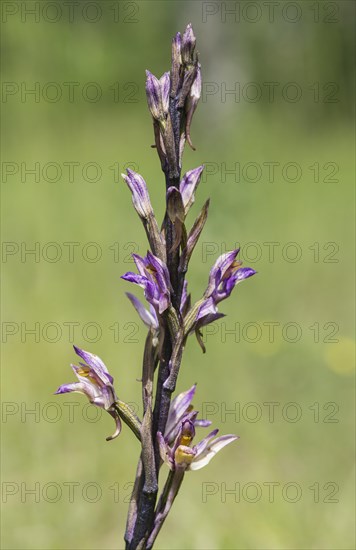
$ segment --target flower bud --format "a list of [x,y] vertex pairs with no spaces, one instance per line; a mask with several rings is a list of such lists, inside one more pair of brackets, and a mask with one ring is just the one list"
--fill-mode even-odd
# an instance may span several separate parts
[[196,42],[196,38],[193,31],[191,23],[190,22],[187,26],[185,31],[183,35],[181,51],[182,57],[182,62],[186,65],[193,64],[193,59]]
[[153,210],[151,205],[146,183],[142,176],[130,169],[127,169],[127,175],[121,174],[130,189],[132,194],[132,201],[135,208],[138,214],[142,219],[146,219],[153,215]]
[[161,90],[162,106],[163,114],[166,116],[168,113],[169,109],[169,105],[170,83],[170,76],[169,72],[165,72],[162,76],[159,81],[160,86]]
[[151,73],[147,69],[146,74],[146,93],[148,106],[150,111],[153,118],[159,120],[163,120],[164,116],[163,112],[162,97],[160,81]]
[[204,164],[196,168],[188,171],[183,177],[180,183],[180,193],[181,193],[185,211],[185,214],[187,214],[191,206],[194,202],[195,198],[195,192],[199,184],[201,177],[202,172],[204,168]]

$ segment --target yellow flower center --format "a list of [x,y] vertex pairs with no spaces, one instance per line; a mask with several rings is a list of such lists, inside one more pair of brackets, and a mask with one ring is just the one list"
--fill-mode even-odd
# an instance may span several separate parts
[[180,439],[180,445],[186,446],[189,447],[193,438],[192,437],[191,435],[187,434],[183,434]]
[[90,368],[88,367],[83,366],[79,368],[78,371],[77,371],[79,375],[85,377],[89,377],[90,372]]
[[234,260],[230,267],[227,270],[223,277],[223,279],[225,279],[229,277],[242,266],[242,262],[238,260]]
[[195,457],[195,453],[194,452],[190,447],[186,447],[186,446],[182,445],[178,446],[175,452],[175,462],[178,464],[191,464]]
[[77,371],[77,373],[81,376],[89,379],[91,383],[97,385],[95,386],[99,386],[98,382],[91,374],[91,370],[89,367],[85,366],[81,366]]

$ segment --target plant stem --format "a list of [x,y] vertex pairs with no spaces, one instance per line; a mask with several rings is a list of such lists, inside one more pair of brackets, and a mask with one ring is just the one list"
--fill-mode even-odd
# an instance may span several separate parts
[[178,470],[174,471],[170,471],[159,503],[158,504],[155,516],[154,527],[148,539],[146,549],[149,550],[151,549],[170,510],[183,480],[185,471],[183,470]]

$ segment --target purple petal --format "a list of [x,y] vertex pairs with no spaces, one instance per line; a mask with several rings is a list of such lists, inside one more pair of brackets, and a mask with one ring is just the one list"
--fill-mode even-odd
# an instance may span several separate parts
[[219,429],[214,429],[213,431],[209,433],[206,437],[195,446],[197,453],[197,459],[201,453],[203,453],[206,448],[209,444],[212,439],[216,436],[219,431]]
[[75,351],[77,355],[81,357],[94,372],[97,377],[105,384],[113,384],[113,377],[109,373],[107,368],[103,362],[98,356],[74,346],[73,346]]
[[199,184],[204,165],[202,165],[197,168],[191,170],[186,173],[181,180],[179,189],[181,193],[186,215],[195,199],[195,192]]
[[158,79],[151,73],[147,69],[146,74],[146,94],[148,106],[153,117],[158,120],[164,118],[163,114],[162,103],[161,87]]
[[55,394],[59,394],[71,392],[76,392],[81,393],[88,398],[90,402],[93,402],[95,398],[99,395],[99,390],[92,384],[85,379],[77,377],[81,380],[77,383],[65,384],[59,387]]
[[202,468],[208,464],[215,455],[227,445],[239,438],[234,435],[225,435],[216,439],[202,451],[200,451],[199,456],[197,452],[195,461],[190,465],[189,470],[197,470]]
[[141,319],[145,324],[149,328],[153,328],[157,330],[158,328],[158,322],[153,308],[152,307],[151,312],[147,311],[141,302],[137,297],[130,293],[126,293],[126,295],[129,299],[139,315]]
[[160,83],[161,90],[162,104],[164,114],[168,114],[169,106],[170,83],[170,74],[169,72],[165,72],[160,79],[159,83]]
[[180,54],[181,47],[182,43],[182,40],[180,32],[177,32],[173,39],[172,44],[173,47],[178,54]]
[[204,419],[196,419],[194,422],[195,426],[200,427],[204,427],[202,428],[209,427],[212,423],[212,421]]
[[172,432],[182,418],[185,413],[190,405],[195,393],[196,389],[196,383],[190,389],[177,395],[172,401],[170,407],[166,426],[165,435],[170,442]]
[[213,299],[210,297],[204,301],[199,309],[196,320],[198,320],[206,316],[207,315],[215,315],[217,312],[217,308],[215,303]]
[[124,280],[131,282],[140,286],[145,289],[147,282],[147,281],[146,277],[136,274],[132,272],[128,272],[123,275],[120,277]]
[[156,273],[157,282],[161,289],[166,289],[170,288],[170,281],[169,272],[166,264],[162,262],[159,258],[155,256],[149,251],[147,254],[147,259],[154,269],[155,269]]
[[195,329],[196,328],[202,328],[226,316],[222,313],[216,313],[214,314],[209,314],[201,318],[197,321]]
[[73,392],[81,392],[81,388],[82,388],[81,384],[77,382],[78,383],[74,383],[64,384],[59,387],[55,393],[55,395],[64,393]]
[[241,281],[252,276],[257,273],[255,270],[249,267],[244,267],[246,268],[241,268],[237,270],[235,276],[238,281]]
[[143,258],[137,254],[132,254],[132,257],[139,272],[142,276],[146,277],[146,268],[149,262],[148,262],[147,258]]
[[190,64],[193,62],[193,58],[196,42],[196,38],[193,31],[191,23],[189,23],[186,28],[183,35],[182,42],[181,53],[182,51],[182,59],[183,63]]
[[151,304],[155,306],[159,305],[158,304],[156,295],[157,291],[156,285],[150,281],[146,281],[145,290],[144,294],[147,301]]

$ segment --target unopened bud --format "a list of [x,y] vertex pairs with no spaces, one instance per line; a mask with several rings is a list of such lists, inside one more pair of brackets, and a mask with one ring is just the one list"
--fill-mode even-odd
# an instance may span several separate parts
[[142,176],[132,170],[127,169],[127,175],[122,174],[123,179],[124,179],[131,191],[132,195],[132,201],[135,209],[141,218],[146,219],[153,215],[153,210],[151,205],[150,198],[148,192],[146,183]]
[[204,164],[194,169],[188,171],[183,177],[180,183],[180,191],[181,193],[185,211],[186,215],[195,199],[195,192],[199,184],[201,177],[202,172],[204,168]]
[[196,38],[193,31],[191,23],[190,22],[187,26],[185,31],[183,35],[181,52],[182,56],[182,62],[186,65],[193,64],[193,59],[196,42]]
[[159,81],[161,91],[162,105],[162,109],[165,116],[168,114],[169,106],[170,83],[170,77],[169,72],[165,72],[162,76]]
[[151,73],[147,69],[146,74],[146,93],[148,106],[153,118],[159,120],[163,120],[164,116],[162,101],[162,97],[160,81]]

